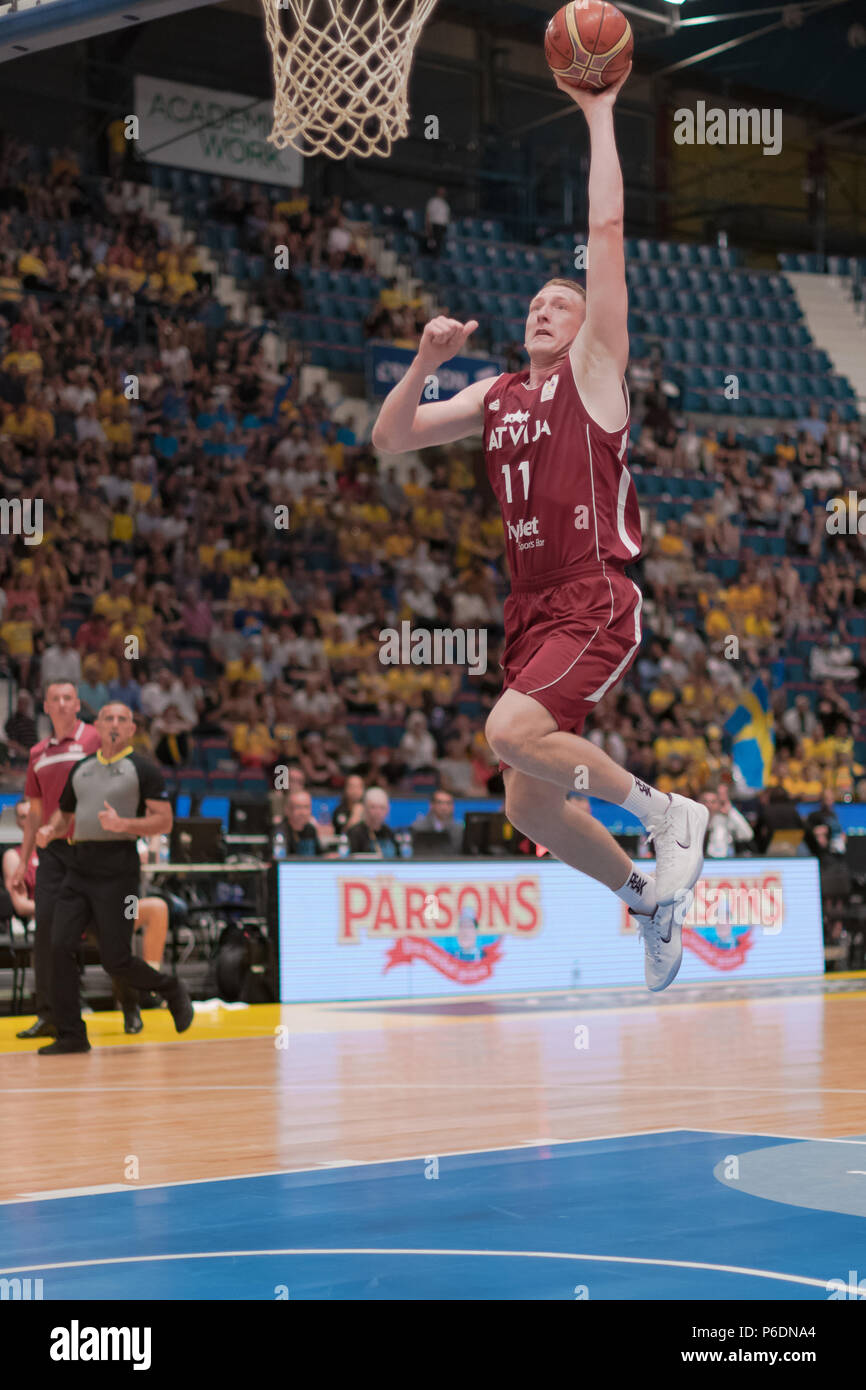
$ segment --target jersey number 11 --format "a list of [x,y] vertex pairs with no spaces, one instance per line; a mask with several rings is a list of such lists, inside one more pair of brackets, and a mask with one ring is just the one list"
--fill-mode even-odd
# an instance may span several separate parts
[[[506,464],[502,466],[502,472],[504,476],[505,484],[506,499],[509,504],[513,502],[511,478],[511,464]],[[517,467],[523,478],[524,490],[524,500],[528,500],[529,476],[529,460],[524,460]]]

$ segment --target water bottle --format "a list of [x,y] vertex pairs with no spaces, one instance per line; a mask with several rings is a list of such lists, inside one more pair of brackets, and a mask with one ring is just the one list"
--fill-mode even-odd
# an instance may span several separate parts
[[285,859],[287,854],[286,843],[285,837],[282,831],[278,831],[274,834],[273,841],[273,857],[274,861],[280,861]]
[[158,850],[158,863],[166,863],[170,862],[170,843],[169,838],[166,834],[160,835]]
[[337,839],[337,844],[338,858],[343,859],[348,858],[350,850],[348,837],[345,833],[341,833]]
[[397,837],[398,841],[400,857],[404,859],[408,859],[412,857],[413,852],[411,838],[408,832],[400,832]]

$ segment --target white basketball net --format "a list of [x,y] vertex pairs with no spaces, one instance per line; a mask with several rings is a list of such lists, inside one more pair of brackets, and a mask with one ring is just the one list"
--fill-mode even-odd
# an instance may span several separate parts
[[395,140],[408,135],[408,81],[415,44],[437,0],[264,0],[268,41],[272,49],[275,88],[274,125],[268,140],[280,148],[290,145],[305,155],[323,153],[338,159],[353,151],[361,156],[388,155]]

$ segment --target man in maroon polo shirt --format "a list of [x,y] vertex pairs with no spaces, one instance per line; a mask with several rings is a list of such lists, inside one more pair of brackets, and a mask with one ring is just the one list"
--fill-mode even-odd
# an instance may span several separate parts
[[[75,686],[70,682],[53,682],[45,690],[44,709],[52,724],[53,735],[38,742],[30,750],[24,795],[30,802],[30,812],[24,827],[19,866],[13,879],[17,891],[23,891],[26,869],[36,844],[36,833],[53,815],[73,766],[101,746],[100,736],[94,727],[83,722],[79,716],[80,703]],[[37,1018],[34,1024],[16,1035],[20,1038],[52,1037],[55,1033],[50,989],[51,979],[51,930],[58,893],[71,859],[71,849],[65,838],[57,838],[40,851],[35,886],[35,935],[33,956]]]

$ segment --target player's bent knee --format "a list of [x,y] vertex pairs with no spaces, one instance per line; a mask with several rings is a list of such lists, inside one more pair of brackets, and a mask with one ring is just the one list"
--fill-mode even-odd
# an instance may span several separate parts
[[490,747],[499,759],[511,765],[519,755],[521,750],[525,751],[527,742],[525,732],[521,732],[516,721],[513,717],[494,710],[488,717],[485,728],[485,736]]
[[505,814],[509,822],[522,834],[532,834],[532,812],[530,804],[519,797],[505,798]]
[[534,788],[519,776],[509,779],[510,785],[506,785],[505,806],[505,813],[509,821],[522,833],[531,834],[539,817],[545,809],[549,809],[550,799],[545,793],[545,789]]

